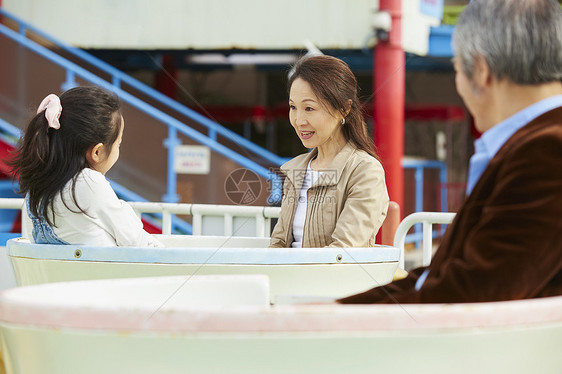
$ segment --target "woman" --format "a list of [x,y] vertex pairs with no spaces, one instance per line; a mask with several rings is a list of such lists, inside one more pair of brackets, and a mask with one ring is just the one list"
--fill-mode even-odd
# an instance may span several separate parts
[[385,218],[389,202],[383,170],[367,132],[357,95],[357,82],[349,67],[341,60],[328,56],[302,57],[296,64],[288,82],[289,92],[289,119],[303,145],[313,151],[293,158],[280,168],[285,178],[281,214],[272,234],[270,247],[367,247],[375,244],[375,236]]

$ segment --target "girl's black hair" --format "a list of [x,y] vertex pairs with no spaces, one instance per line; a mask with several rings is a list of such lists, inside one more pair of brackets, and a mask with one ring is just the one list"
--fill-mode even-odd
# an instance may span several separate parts
[[72,179],[71,195],[73,202],[81,212],[85,213],[76,200],[75,191],[76,180],[80,171],[89,166],[86,156],[87,151],[100,142],[109,150],[118,137],[122,125],[119,99],[113,94],[98,87],[90,86],[88,87],[77,87],[64,92],[60,97],[62,111],[59,119],[60,129],[50,129],[43,110],[30,121],[20,142],[14,157],[9,162],[12,167],[12,179],[19,179],[19,192],[28,195],[30,212],[34,215],[46,219],[50,225],[54,225],[54,211],[53,202],[57,194],[61,194],[65,185]]

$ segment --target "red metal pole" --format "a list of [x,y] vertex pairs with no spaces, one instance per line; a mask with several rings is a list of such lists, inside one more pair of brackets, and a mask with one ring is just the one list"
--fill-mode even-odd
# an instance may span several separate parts
[[391,201],[397,202],[403,212],[404,190],[404,173],[401,163],[404,152],[405,73],[405,55],[401,42],[401,0],[380,0],[379,10],[390,12],[392,22],[388,40],[379,40],[374,51],[374,122],[374,141],[386,172],[386,182]]

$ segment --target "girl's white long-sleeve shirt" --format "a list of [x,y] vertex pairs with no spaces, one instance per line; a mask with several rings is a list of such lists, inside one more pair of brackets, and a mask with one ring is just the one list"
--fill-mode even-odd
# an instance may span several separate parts
[[[61,239],[70,244],[77,244],[101,246],[163,247],[160,242],[144,230],[142,222],[128,203],[118,198],[104,175],[90,168],[84,168],[77,177],[75,188],[76,201],[85,214],[76,205],[72,197],[72,181],[68,181],[61,194],[57,195],[54,201],[54,233]],[[32,233],[33,227],[31,220],[25,211],[23,215],[24,235],[33,241]]]

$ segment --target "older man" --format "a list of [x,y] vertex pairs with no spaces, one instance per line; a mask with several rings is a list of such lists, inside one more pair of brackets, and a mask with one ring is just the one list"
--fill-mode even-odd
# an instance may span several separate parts
[[446,233],[429,267],[414,269],[405,279],[355,295],[337,301],[343,303],[433,303],[495,301],[562,295],[562,13],[559,3],[553,0],[473,0],[460,15],[453,37],[457,91],[474,117],[476,126],[484,135],[474,143],[476,151],[470,160],[466,199]]

